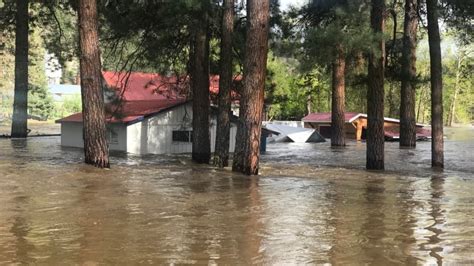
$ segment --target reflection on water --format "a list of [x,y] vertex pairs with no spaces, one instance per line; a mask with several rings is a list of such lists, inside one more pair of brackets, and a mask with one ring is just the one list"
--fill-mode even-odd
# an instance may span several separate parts
[[[446,140],[447,169],[443,174],[429,169],[429,143],[419,143],[417,150],[399,150],[396,143],[387,143],[388,172],[363,172],[364,144],[351,143],[347,149],[331,150],[328,144],[274,144],[268,146],[269,153],[263,157],[262,176],[246,177],[227,170],[216,170],[211,167],[192,164],[186,156],[151,156],[139,157],[118,155],[113,158],[115,165],[111,170],[104,171],[81,165],[81,150],[61,149],[57,138],[39,138],[26,141],[0,140],[0,264],[146,264],[166,263],[187,264],[320,264],[324,263],[341,264],[471,264],[474,251],[474,199],[473,156],[464,150],[474,148],[471,140]],[[334,167],[339,165],[350,166],[346,169]]]

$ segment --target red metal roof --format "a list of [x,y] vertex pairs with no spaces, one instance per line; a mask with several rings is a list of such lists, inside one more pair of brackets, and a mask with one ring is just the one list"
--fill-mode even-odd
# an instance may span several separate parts
[[[326,112],[322,113],[313,113],[309,114],[302,119],[302,121],[307,122],[331,122],[331,112]],[[345,122],[348,122],[353,118],[360,114],[361,113],[353,112],[345,112],[344,114],[345,118]]]
[[[159,100],[171,98],[177,98],[184,97],[189,89],[189,77],[184,77],[178,78],[175,76],[164,76],[154,73],[130,72],[132,73],[122,72],[103,71],[103,76],[106,83],[109,88],[116,89],[121,98],[126,101],[147,100]],[[209,88],[211,96],[217,96],[219,89],[219,75],[214,75],[210,77],[210,86]],[[234,91],[232,91],[232,99],[239,99],[238,94]],[[237,76],[234,80],[241,80],[241,76]]]
[[[158,113],[164,110],[175,106],[184,103],[189,81],[187,77],[182,78],[172,77],[168,77],[153,73],[131,72],[132,73],[104,71],[103,74],[104,80],[109,88],[117,90],[117,94],[121,100],[120,105],[114,105],[110,104],[106,105],[107,122],[112,123],[129,123],[140,120],[147,116]],[[219,76],[210,76],[210,94],[216,96],[219,92]],[[67,117],[57,120],[58,123],[67,122],[82,122],[82,113],[77,113]],[[231,96],[236,99],[237,95],[234,91]],[[237,81],[241,78],[237,76]]]
[[[138,101],[130,101],[124,102],[120,105],[106,105],[106,115],[108,123],[131,123],[139,121],[148,116],[156,114],[173,107],[177,106],[186,102],[186,99],[164,99],[160,100]],[[77,113],[61,119],[56,121],[57,123],[68,122],[82,122],[82,113]]]
[[121,98],[126,101],[155,100],[161,100],[171,98],[177,98],[182,97],[181,91],[183,90],[187,83],[184,79],[179,79],[175,77],[168,77],[153,73],[149,73],[133,72],[129,73],[123,72],[116,72],[104,71],[103,76],[106,83],[109,88],[116,89]]

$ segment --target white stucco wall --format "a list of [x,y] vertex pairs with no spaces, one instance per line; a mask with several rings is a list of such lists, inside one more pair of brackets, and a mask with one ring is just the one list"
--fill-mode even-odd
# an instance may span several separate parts
[[[159,154],[188,153],[192,152],[192,142],[177,142],[172,140],[173,130],[192,130],[191,126],[192,120],[192,104],[188,103],[171,109],[167,111],[145,119],[139,122],[127,126],[123,124],[111,124],[107,125],[109,135],[111,130],[117,134],[116,142],[109,141],[109,146],[110,150],[121,151],[138,154]],[[73,123],[69,122],[61,124],[61,144],[62,146],[83,148],[83,132],[82,123]],[[210,134],[211,140],[211,152],[214,152],[216,132],[216,119],[214,116],[211,120]],[[235,139],[237,128],[235,124],[232,124],[230,135],[230,152],[233,152],[235,148]]]
[[[74,147],[83,148],[84,145],[83,140],[83,128],[82,123],[71,122],[61,123],[61,145],[67,147]],[[108,124],[107,127],[107,134],[110,136],[112,130],[116,134],[117,137],[114,142],[109,141],[109,149],[117,151],[127,151],[127,133],[126,126],[121,124]]]
[[[192,153],[192,142],[179,142],[173,141],[172,136],[174,130],[192,130],[191,126],[192,120],[192,103],[179,106],[168,111],[146,119],[140,122],[127,126],[127,151],[131,153],[144,154],[161,154],[184,153]],[[216,125],[216,121],[214,117],[211,121],[210,135],[211,139],[211,152],[213,152],[215,147]],[[234,124],[231,128],[230,152],[233,152],[235,147],[236,126]]]
[[61,146],[83,148],[83,130],[82,123],[67,122],[65,123],[61,123]]

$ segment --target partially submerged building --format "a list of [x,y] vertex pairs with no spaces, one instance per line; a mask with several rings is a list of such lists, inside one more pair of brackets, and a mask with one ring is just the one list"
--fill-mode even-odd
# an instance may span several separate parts
[[[108,89],[105,97],[106,101],[107,137],[110,150],[121,151],[138,154],[155,154],[188,153],[192,152],[192,103],[180,94],[178,84],[173,78],[163,77],[157,74],[135,73],[128,75],[112,72],[103,72],[104,80]],[[83,148],[83,124],[82,113],[77,113],[56,121],[61,124],[61,146]],[[210,132],[211,142],[211,152],[214,151],[216,128],[216,113],[211,112]],[[234,151],[235,146],[236,124],[232,122],[230,136],[230,152]]]
[[[345,121],[345,126],[346,138],[349,139],[361,140],[366,138],[367,120],[367,115],[362,113],[348,112],[344,113]],[[332,131],[331,128],[331,112],[326,113],[312,113],[306,116],[302,119],[305,128],[311,128],[317,130],[324,138],[331,138]],[[384,118],[384,132],[386,140],[398,140],[400,133],[400,120],[392,118]],[[425,140],[431,138],[431,131],[427,129],[421,124],[416,124],[416,135],[418,140]]]
[[325,142],[325,139],[314,129],[299,127],[289,126],[284,124],[272,123],[266,123],[265,128],[274,132],[276,132],[279,134],[273,134],[273,141],[278,142],[293,142],[297,143],[316,142]]

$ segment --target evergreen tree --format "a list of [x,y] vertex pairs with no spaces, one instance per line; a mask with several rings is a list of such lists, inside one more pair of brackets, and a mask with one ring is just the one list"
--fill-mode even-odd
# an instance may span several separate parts
[[442,73],[441,46],[441,41],[438,23],[438,0],[426,0],[427,9],[428,29],[429,46],[430,56],[430,69],[431,91],[431,115],[432,137],[432,166],[443,168],[444,166],[444,151],[443,128],[443,97],[442,92],[443,88]]
[[253,175],[258,174],[260,153],[261,126],[263,110],[266,70],[268,46],[269,22],[269,0],[247,0],[247,16],[248,14],[244,64],[244,82],[241,95],[239,123],[237,133],[237,140],[233,164],[233,171],[241,172],[248,175]]
[[96,0],[79,0],[78,10],[79,22],[80,61],[81,89],[83,108],[83,134],[85,158],[85,163],[93,165],[100,168],[110,168],[109,155],[106,137],[106,122],[104,104],[104,97],[102,89],[102,82],[101,65],[99,51],[98,24],[97,5]]
[[384,76],[385,54],[385,43],[383,38],[385,6],[385,0],[371,0],[372,6],[370,16],[372,29],[375,36],[375,43],[369,55],[368,68],[368,93],[367,98],[368,116],[367,135],[366,168],[384,170]]
[[418,7],[417,0],[405,0],[405,7],[404,32],[403,42],[402,61],[401,69],[402,73],[400,108],[400,146],[405,147],[416,147],[416,126],[415,107],[416,85],[416,50],[417,40],[418,18]]
[[28,98],[28,57],[29,43],[28,39],[29,27],[29,0],[16,0],[16,15],[15,19],[16,23],[15,52],[15,84],[14,101],[11,134],[12,138],[27,138],[27,120],[28,116],[27,112]]
[[228,166],[229,154],[230,123],[231,105],[231,91],[233,75],[233,68],[232,61],[233,57],[232,44],[232,39],[234,24],[234,0],[224,0],[223,9],[221,36],[220,67],[219,89],[218,102],[218,112],[214,164],[219,167],[223,167]]
[[198,163],[209,163],[211,154],[210,152],[209,115],[210,106],[209,79],[209,37],[208,32],[210,3],[207,0],[202,2],[197,13],[198,20],[193,21],[194,25],[190,25],[193,29],[191,40],[190,65],[190,71],[193,105],[193,122],[192,120],[193,130],[192,159]]

